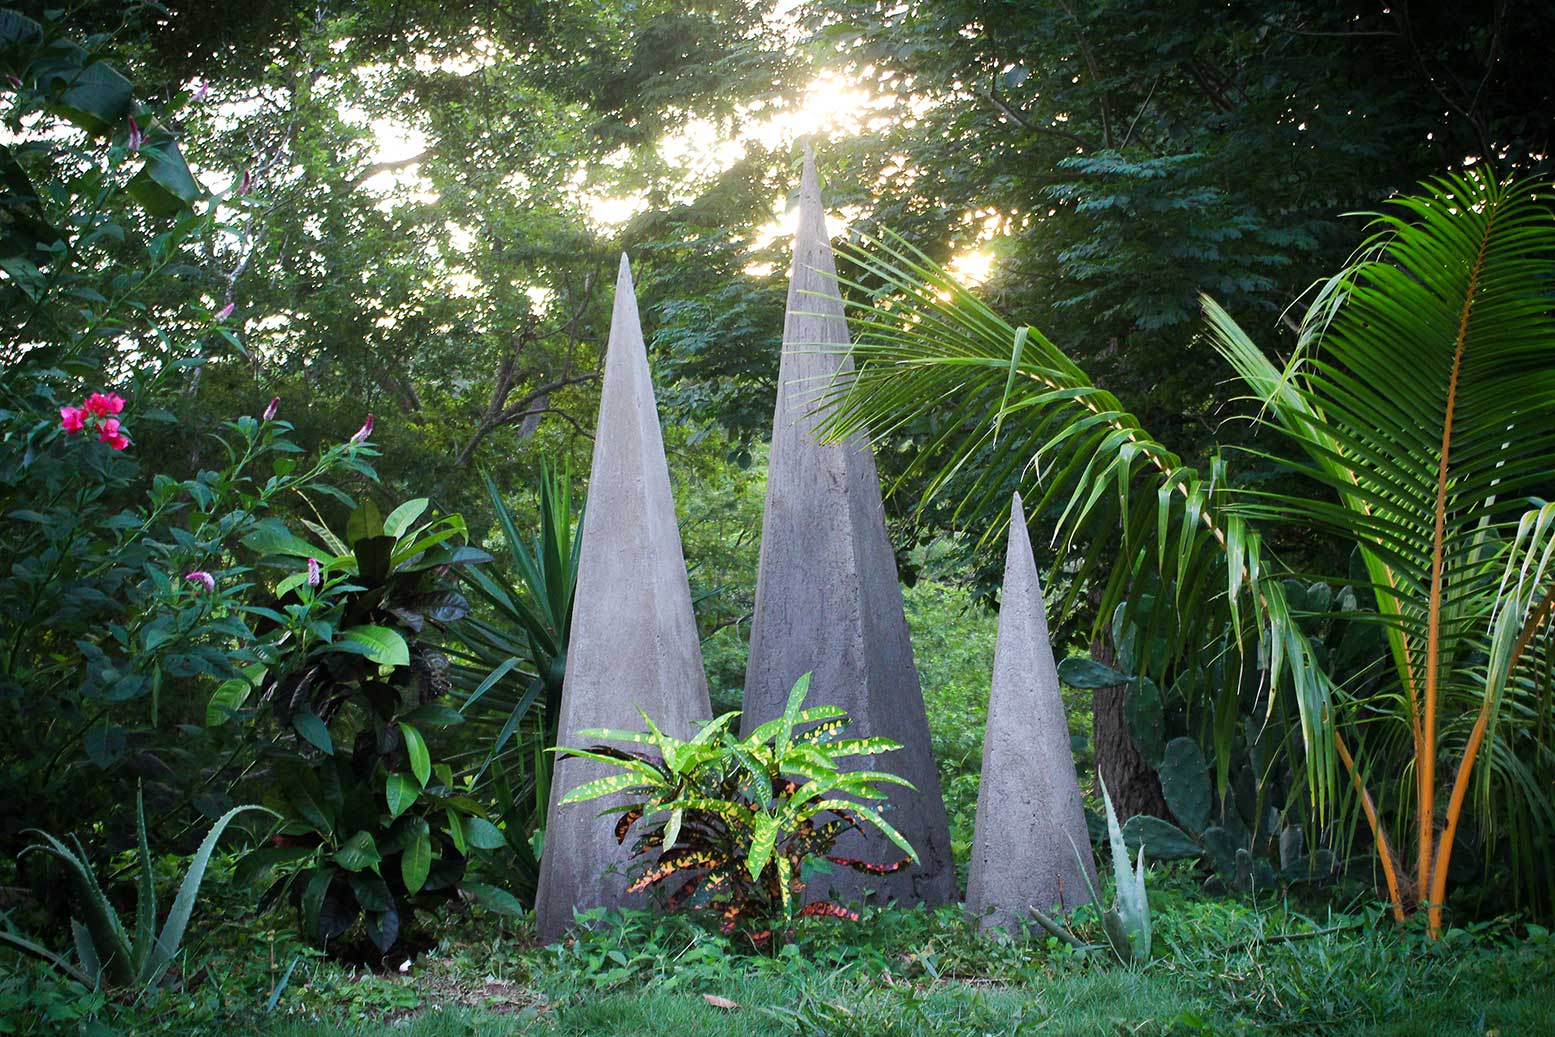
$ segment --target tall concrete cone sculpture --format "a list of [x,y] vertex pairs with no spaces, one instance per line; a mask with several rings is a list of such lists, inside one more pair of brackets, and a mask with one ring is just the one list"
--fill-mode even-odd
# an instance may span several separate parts
[[985,928],[1000,927],[1018,935],[1030,921],[1029,908],[1068,910],[1089,900],[1087,880],[1095,882],[1095,868],[1045,614],[1045,605],[1019,494],[1013,500],[975,828],[965,905],[967,913]]
[[[806,155],[780,368],[752,634],[745,689],[744,732],[780,714],[792,684],[804,673],[813,672],[809,705],[836,704],[854,718],[848,737],[886,737],[903,744],[904,749],[858,764],[891,771],[911,781],[917,791],[894,787],[884,815],[917,850],[922,864],[887,876],[872,876],[841,870],[810,883],[810,894],[940,904],[954,897],[954,874],[946,818],[891,547],[888,542],[877,473],[867,439],[824,445],[815,440],[817,396],[839,371],[851,371],[851,362],[839,352],[850,343],[813,160]],[[849,832],[836,853],[883,863],[901,858],[900,850],[873,831],[866,836]]]
[[[628,262],[623,255],[617,284],[585,516],[569,654],[558,728],[560,745],[580,746],[578,730],[588,728],[642,729],[641,709],[668,733],[684,738],[711,712],[659,421]],[[558,806],[564,793],[611,770],[600,763],[562,758],[553,777],[536,906],[537,929],[542,939],[555,940],[572,922],[574,909],[627,904],[626,850],[613,838],[614,816],[599,817],[608,800]]]

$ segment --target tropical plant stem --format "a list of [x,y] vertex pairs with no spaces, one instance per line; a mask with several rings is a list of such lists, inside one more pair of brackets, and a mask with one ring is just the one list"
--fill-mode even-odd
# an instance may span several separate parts
[[1375,842],[1383,871],[1395,920],[1402,923],[1405,919],[1405,911],[1398,878],[1395,857],[1371,796],[1362,781],[1353,759],[1337,728],[1334,732],[1334,742],[1338,756],[1350,775]]
[[[1431,889],[1430,930],[1433,937],[1439,933],[1441,907],[1432,873],[1436,854],[1435,836],[1436,708],[1440,675],[1441,621],[1448,480],[1456,402],[1467,333],[1487,249],[1495,224],[1493,216],[1485,222],[1460,313],[1450,376],[1447,390],[1437,480],[1429,605],[1428,609],[1422,745],[1417,753],[1417,774],[1419,805],[1418,829],[1419,833],[1417,889]],[[1441,874],[1444,893],[1446,871]]]
[[[1446,812],[1444,826],[1431,878],[1428,913],[1430,928],[1433,935],[1440,931],[1450,861],[1454,839],[1473,768],[1488,727],[1493,699],[1493,689],[1487,676],[1487,685],[1477,718],[1459,764]],[[1522,654],[1555,605],[1555,586],[1551,586],[1540,603],[1530,614],[1509,659],[1507,675],[1514,672]]]

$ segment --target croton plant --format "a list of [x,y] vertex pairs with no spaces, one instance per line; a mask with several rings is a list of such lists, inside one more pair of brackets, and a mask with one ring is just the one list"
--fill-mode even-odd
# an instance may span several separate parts
[[[666,735],[644,714],[647,732],[589,729],[578,733],[585,738],[645,747],[640,749],[603,744],[556,750],[567,755],[603,762],[619,770],[570,790],[563,804],[610,798],[613,803],[603,814],[619,814],[614,834],[621,845],[633,834],[631,892],[662,891],[667,909],[716,911],[724,934],[745,936],[757,947],[772,947],[775,934],[790,935],[794,918],[821,915],[856,920],[856,913],[830,901],[812,901],[798,908],[810,875],[833,865],[872,874],[887,874],[918,860],[915,850],[879,812],[884,783],[912,787],[904,778],[881,771],[843,769],[848,757],[871,757],[901,748],[886,738],[842,739],[850,719],[838,706],[803,707],[811,677],[807,673],[793,686],[783,714],[740,740],[728,730],[739,713],[729,712],[705,724],[689,742]],[[831,854],[836,842],[848,829],[862,831],[866,825],[876,828],[907,855],[896,862],[875,863]]]

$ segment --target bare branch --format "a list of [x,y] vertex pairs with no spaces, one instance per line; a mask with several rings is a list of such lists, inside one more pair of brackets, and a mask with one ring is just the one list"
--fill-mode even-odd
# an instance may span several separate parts
[[1008,119],[1017,126],[1036,134],[1052,136],[1068,140],[1086,150],[1096,150],[1096,146],[1085,138],[1071,132],[1040,125],[1032,122],[1003,101],[990,84],[990,89],[979,95],[988,101]]
[[1092,81],[1100,92],[1100,100],[1103,137],[1103,146],[1108,149],[1113,146],[1110,111],[1106,89],[1102,86],[1101,79],[1092,51],[1081,28],[1079,20],[1070,4],[1065,0],[1059,0],[1059,4],[1075,25],[1077,41]]
[[478,445],[491,433],[504,426],[522,422],[547,413],[559,413],[579,431],[583,431],[576,420],[549,405],[549,397],[562,388],[597,380],[599,376],[597,371],[559,378],[535,388],[527,393],[511,406],[494,413],[490,410],[460,452],[455,462],[456,467],[463,468],[468,466]]

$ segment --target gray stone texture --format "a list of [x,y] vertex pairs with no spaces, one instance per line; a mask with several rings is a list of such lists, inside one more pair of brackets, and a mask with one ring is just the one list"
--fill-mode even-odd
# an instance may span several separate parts
[[1030,922],[1029,908],[1068,910],[1089,901],[1087,875],[1093,883],[1096,874],[1038,576],[1019,494],[1013,500],[992,682],[985,734],[979,795],[965,906],[968,914],[984,928],[999,927],[1019,935]]
[[[816,441],[817,395],[853,368],[844,351],[850,342],[813,161],[808,155],[804,167],[769,466],[759,570],[744,702],[744,732],[780,714],[792,684],[804,673],[813,672],[809,705],[836,704],[854,718],[848,737],[887,737],[903,744],[901,751],[854,761],[859,768],[890,770],[914,783],[916,791],[895,787],[883,814],[917,850],[922,864],[891,875],[871,876],[840,869],[811,883],[808,897],[941,904],[954,898],[954,873],[947,822],[897,577],[894,554],[887,537],[877,472],[867,437],[827,445]],[[873,830],[865,836],[849,833],[834,852],[878,862],[900,859],[901,851]]]
[[[711,712],[657,410],[629,267],[623,255],[617,286],[581,543],[577,591],[559,725],[560,745],[581,746],[578,731],[585,728],[643,729],[641,709],[667,733],[686,738]],[[553,779],[536,908],[537,929],[543,941],[557,939],[573,922],[573,910],[640,902],[625,894],[627,848],[617,845],[613,833],[615,818],[598,816],[610,800],[558,806],[565,792],[613,770],[591,760],[561,759]]]

